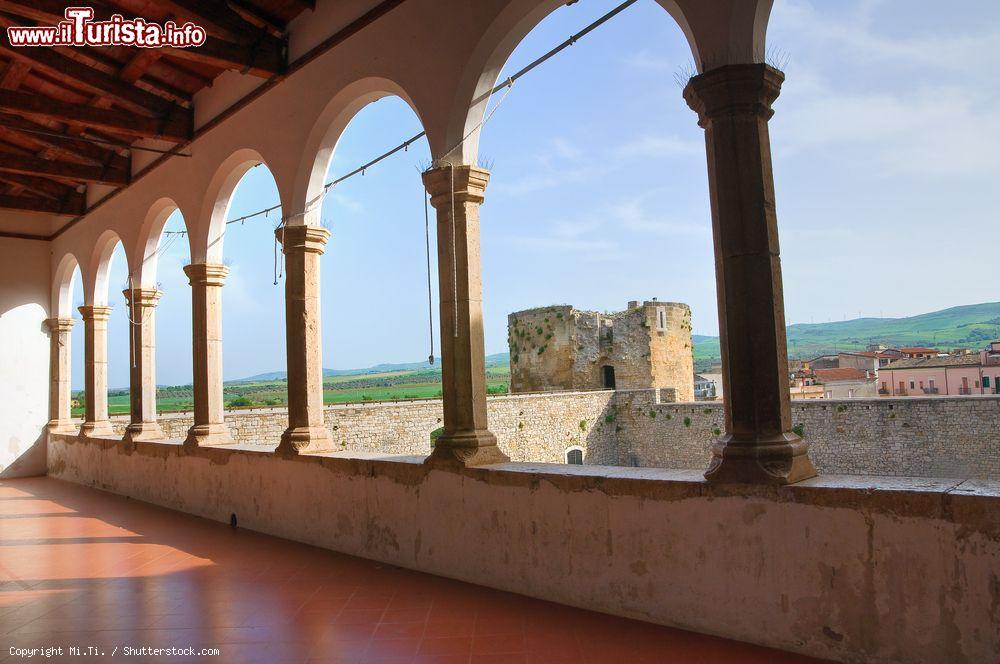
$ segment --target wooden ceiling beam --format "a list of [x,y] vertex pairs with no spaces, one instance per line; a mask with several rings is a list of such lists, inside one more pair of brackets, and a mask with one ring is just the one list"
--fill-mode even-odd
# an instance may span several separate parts
[[270,38],[254,44],[237,44],[209,37],[202,46],[186,48],[163,48],[164,54],[182,60],[198,62],[226,70],[235,70],[251,75],[266,78],[285,71],[287,61],[286,50],[283,42]]
[[115,186],[124,186],[130,183],[130,173],[123,169],[74,163],[70,162],[49,160],[22,154],[0,153],[0,171],[52,178],[70,182],[90,182]]
[[176,16],[179,21],[190,21],[221,37],[238,41],[242,43],[251,43],[257,41],[261,36],[261,30],[256,26],[248,22],[238,13],[221,1],[211,2],[205,2],[201,0],[158,0],[158,2],[171,10]]
[[70,194],[76,191],[75,187],[46,178],[15,173],[4,172],[0,171],[0,180],[23,188],[43,197],[55,200],[61,200]]
[[193,134],[193,115],[191,110],[175,106],[172,115],[160,120],[113,109],[104,109],[82,104],[74,104],[15,91],[0,91],[0,110],[30,118],[43,118],[60,122],[84,125],[136,137],[157,138],[178,142],[189,140]]
[[34,196],[5,194],[0,194],[0,208],[5,209],[46,213],[55,215],[76,216],[82,215],[86,211],[85,204],[85,196],[77,192],[71,192],[63,200],[56,200]]
[[15,60],[9,62],[8,66],[0,80],[0,89],[10,90],[14,90],[18,89],[32,68],[28,64]]
[[[47,144],[61,152],[87,161],[94,164],[107,165],[124,164],[128,163],[128,157],[122,155],[111,146],[103,147],[95,143],[89,142],[84,137],[60,136],[63,132],[58,129],[12,114],[0,112],[0,125],[9,130],[23,132],[39,142]],[[127,149],[123,144],[118,150]]]
[[[86,90],[92,93],[109,96],[119,103],[140,112],[152,115],[163,115],[171,112],[176,105],[171,101],[153,93],[140,89],[135,86],[64,55],[52,48],[13,47],[10,42],[4,29],[0,34],[0,53],[43,71],[67,87]],[[9,27],[21,24],[6,15],[0,13],[0,27]]]

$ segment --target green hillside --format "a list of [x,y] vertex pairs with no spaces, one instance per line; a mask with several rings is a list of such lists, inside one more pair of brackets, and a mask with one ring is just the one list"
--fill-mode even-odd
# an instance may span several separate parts
[[[958,347],[978,348],[993,340],[1000,339],[1000,302],[955,307],[935,312],[902,318],[865,318],[829,323],[789,325],[787,329],[789,356],[795,358],[810,358],[821,354],[845,350],[863,350],[868,344],[879,343],[891,346],[924,346],[948,350]],[[717,337],[695,336],[694,341],[694,354],[696,366],[702,368],[719,361],[719,343]]]
[[[787,329],[789,356],[795,358],[811,358],[821,354],[845,350],[863,350],[868,344],[881,343],[890,346],[925,346],[949,350],[958,347],[982,348],[990,341],[1000,339],[1000,302],[961,306],[916,316],[892,319],[866,318],[830,323],[790,325]],[[433,365],[423,362],[379,365],[362,369],[344,370],[324,369],[324,401],[328,403],[436,397],[441,393],[440,360]],[[282,406],[288,402],[285,371],[262,374],[224,383],[224,398],[227,408]],[[486,357],[488,390],[492,393],[505,393],[510,381],[508,353],[499,353]],[[157,404],[162,411],[189,410],[193,402],[192,386],[158,387]],[[705,371],[714,363],[720,362],[718,337],[693,335],[695,370]],[[114,414],[127,413],[129,405],[128,389],[109,391],[109,411]],[[74,392],[80,404],[72,410],[75,416],[82,412],[82,392]]]

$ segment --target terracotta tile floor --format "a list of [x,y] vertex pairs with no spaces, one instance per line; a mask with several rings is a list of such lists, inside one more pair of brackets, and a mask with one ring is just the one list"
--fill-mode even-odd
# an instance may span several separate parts
[[[350,662],[802,662],[810,660],[774,650],[585,611],[388,566],[242,530],[49,478],[0,481],[0,661],[28,661],[9,655],[9,647],[91,646],[105,655],[29,661],[82,661]],[[120,648],[124,646],[219,648],[219,657],[124,657]]]

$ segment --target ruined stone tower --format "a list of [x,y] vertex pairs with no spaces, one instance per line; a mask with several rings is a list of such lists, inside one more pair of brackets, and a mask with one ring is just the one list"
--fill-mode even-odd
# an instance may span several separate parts
[[693,401],[693,367],[690,308],[687,304],[654,300],[644,302],[632,301],[625,311],[611,314],[577,310],[568,305],[547,306],[509,314],[508,323],[512,392],[567,390],[674,388],[680,401]]

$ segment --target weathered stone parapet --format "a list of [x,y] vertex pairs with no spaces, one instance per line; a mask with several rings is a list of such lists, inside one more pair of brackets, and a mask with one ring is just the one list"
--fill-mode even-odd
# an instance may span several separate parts
[[105,305],[86,305],[78,308],[84,321],[85,335],[85,415],[79,435],[97,437],[110,435],[112,429],[108,418],[107,359],[107,324],[112,308]]
[[71,417],[71,331],[75,323],[73,318],[57,318],[46,319],[45,324],[50,333],[50,358],[49,431],[63,433],[77,431]]
[[803,440],[792,431],[783,296],[771,155],[767,122],[785,76],[779,71],[763,63],[723,66],[692,78],[684,90],[684,98],[699,117],[699,124],[705,131],[714,239],[724,391],[726,398],[726,421],[724,431],[713,448],[713,457],[705,476],[711,481],[788,484],[816,475]]
[[222,315],[221,306],[222,288],[229,270],[224,264],[189,264],[183,268],[192,288],[194,421],[184,443],[190,446],[228,445],[233,442],[224,423],[223,408],[222,349]]
[[476,167],[443,165],[424,172],[423,181],[437,214],[437,227],[441,346],[444,413],[444,430],[427,462],[433,465],[458,466],[477,466],[507,461],[508,457],[497,447],[496,438],[489,430],[487,422],[484,337],[482,313],[479,213],[490,172]]
[[286,455],[330,451],[332,447],[331,437],[323,422],[323,390],[320,285],[320,258],[330,235],[327,229],[316,226],[292,226],[282,225],[274,231],[282,245],[285,258],[285,306],[288,391],[288,426],[281,438],[279,452]]
[[156,420],[156,382],[155,359],[156,354],[155,331],[155,308],[162,293],[154,288],[135,288],[123,290],[129,319],[130,369],[130,423],[124,435],[125,441],[154,440],[163,439],[163,433]]
[[996,616],[996,561],[1000,556],[1000,484],[987,482],[866,477],[823,476],[790,487],[710,485],[695,471],[513,463],[443,471],[413,457],[375,458],[370,455],[303,455],[292,461],[261,451],[228,448],[192,449],[156,442],[139,442],[133,449],[108,441],[49,435],[49,475],[224,522],[237,513],[240,526],[358,556],[609,613],[795,650],[818,658],[852,662],[993,662],[1000,637]]

